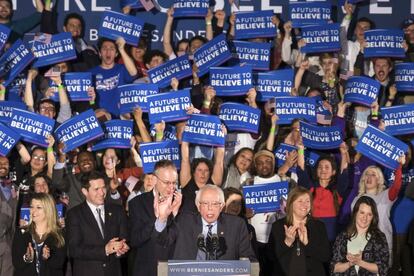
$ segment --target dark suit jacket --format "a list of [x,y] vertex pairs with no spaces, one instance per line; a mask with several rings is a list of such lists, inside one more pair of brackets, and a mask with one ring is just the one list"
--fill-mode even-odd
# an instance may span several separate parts
[[[23,256],[26,252],[28,244],[31,243],[33,248],[35,247],[32,242],[32,235],[27,231],[23,233],[19,229],[14,235],[12,251],[13,255],[13,264],[15,268],[14,276],[31,276],[36,275],[36,259],[31,263],[24,263]],[[50,249],[50,257],[45,261],[40,255],[40,276],[64,276],[64,264],[66,260],[67,252],[66,245],[59,248],[56,246],[56,242],[54,238],[48,236],[44,242]]]
[[[173,259],[180,260],[195,260],[198,252],[197,241],[198,236],[202,231],[203,226],[201,216],[197,214],[181,212],[176,218],[173,223],[167,226],[164,231],[158,234],[158,241],[162,244],[175,244]],[[229,215],[222,213],[218,219],[217,230],[217,234],[219,238],[219,248],[217,255],[217,259],[222,260],[238,260],[241,258],[248,258],[252,261],[256,261],[256,257],[252,248],[246,222],[238,216]]]
[[73,259],[73,275],[80,276],[96,276],[100,275],[113,276],[121,275],[121,269],[120,260],[113,254],[106,256],[105,249],[105,245],[113,238],[118,237],[121,239],[127,238],[127,220],[126,215],[121,206],[105,203],[105,222],[104,231],[105,239],[101,235],[98,224],[91,210],[85,200],[85,202],[69,210],[67,214],[67,237],[69,249],[69,254]]
[[153,205],[154,201],[154,196],[152,191],[150,192],[144,193],[136,197],[129,202],[129,215],[130,243],[131,247],[135,248],[137,252],[134,263],[133,274],[135,276],[157,276],[157,265],[159,260],[168,260],[169,249],[165,246],[162,246],[156,242],[154,235],[155,231],[154,224],[156,219],[155,217]]

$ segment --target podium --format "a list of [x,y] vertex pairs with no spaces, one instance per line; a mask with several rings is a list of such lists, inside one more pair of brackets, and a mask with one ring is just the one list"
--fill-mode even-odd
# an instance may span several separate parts
[[[227,275],[225,276],[238,275],[244,275],[259,276],[260,269],[258,262],[251,262],[248,260],[237,260],[233,261],[225,260],[211,260],[207,261],[189,260],[170,260],[167,262],[158,262],[157,275],[160,276],[179,276],[177,275],[184,276],[199,275],[210,276]],[[249,268],[250,273],[246,272],[246,268]]]

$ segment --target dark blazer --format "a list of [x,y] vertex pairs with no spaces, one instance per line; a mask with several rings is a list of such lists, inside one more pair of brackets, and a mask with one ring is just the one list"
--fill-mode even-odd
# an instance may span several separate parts
[[[199,214],[181,212],[176,218],[172,224],[165,228],[163,232],[159,233],[158,240],[161,244],[175,244],[173,259],[180,260],[196,260],[198,251],[197,242],[198,235],[202,232],[203,225],[201,217]],[[241,258],[248,258],[252,261],[257,261],[250,242],[250,236],[248,231],[246,222],[238,216],[227,215],[222,213],[219,218],[217,223],[217,234],[219,238],[219,249],[217,255],[217,259],[222,260],[238,260]]]
[[154,225],[156,218],[154,212],[154,196],[152,191],[144,193],[136,197],[129,202],[129,215],[130,243],[131,247],[135,248],[137,252],[134,263],[133,272],[134,276],[157,276],[157,265],[159,260],[168,260],[169,250],[166,246],[162,246],[156,242],[156,240],[153,235],[155,230]]
[[[28,244],[32,242],[32,247],[34,248],[32,241],[32,235],[28,231],[24,232],[17,230],[14,236],[12,250],[12,256],[13,264],[15,268],[14,276],[30,276],[37,275],[35,266],[36,262],[36,253],[35,256],[35,260],[31,263],[24,263],[23,256],[26,252]],[[49,235],[43,243],[49,247],[51,253],[49,258],[45,261],[40,255],[40,276],[64,276],[64,264],[66,259],[67,253],[66,245],[60,248],[56,247],[56,242],[54,238]]]
[[[305,247],[304,253],[306,257],[306,262],[307,276],[321,276],[326,275],[323,263],[330,261],[330,247],[326,230],[323,222],[313,219],[308,219],[306,224],[308,236],[308,243]],[[276,275],[289,275],[289,267],[292,254],[296,253],[296,246],[289,247],[284,243],[285,235],[284,225],[286,224],[286,219],[284,218],[273,223],[269,239],[269,247],[273,250],[272,255],[276,257]]]
[[104,231],[105,239],[101,235],[98,224],[91,210],[86,202],[74,207],[68,211],[66,224],[69,252],[70,257],[73,258],[73,275],[80,276],[99,276],[97,275],[114,276],[121,275],[121,269],[120,260],[114,253],[106,257],[105,249],[105,245],[113,238],[117,237],[123,239],[127,239],[127,220],[125,212],[121,206],[106,203],[104,207],[105,209],[105,222]]

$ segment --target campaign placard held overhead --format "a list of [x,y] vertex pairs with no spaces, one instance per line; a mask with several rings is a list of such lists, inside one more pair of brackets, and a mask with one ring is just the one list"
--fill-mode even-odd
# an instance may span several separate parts
[[[163,139],[164,141],[171,140],[178,140],[177,137],[177,131],[175,126],[170,124],[166,124],[165,127],[163,135]],[[156,136],[156,132],[155,125],[151,125],[150,130],[150,135],[152,136]]]
[[331,18],[331,4],[328,2],[289,2],[289,18],[292,23],[292,27],[298,28],[309,25],[315,25],[326,24]]
[[277,34],[277,28],[272,22],[273,10],[264,10],[266,11],[246,12],[238,12],[234,15],[236,16],[235,23],[235,39],[246,39],[250,38],[271,37],[275,37]]
[[92,150],[95,151],[108,148],[112,148],[131,149],[131,138],[133,134],[133,120],[123,120],[115,119],[105,122],[103,126],[104,136],[99,140],[92,146]]
[[90,109],[80,114],[75,116],[61,124],[55,131],[55,136],[58,142],[64,143],[63,151],[66,153],[80,146],[98,138],[104,135],[103,130],[93,110]]
[[331,52],[335,52],[340,51],[341,47],[340,40],[340,25],[335,23],[332,24],[316,25],[302,27],[302,37],[305,41],[306,45],[301,48],[301,53],[310,53]]
[[340,128],[336,126],[324,127],[326,126],[318,126],[310,124],[304,122],[300,122],[300,130],[302,138],[303,144],[307,147],[314,149],[318,149],[322,150],[327,149],[333,149],[338,148],[343,141],[342,133]]
[[372,103],[377,99],[381,84],[377,81],[368,77],[360,76],[353,76],[348,79],[346,85],[344,98],[344,102],[352,102],[360,104],[367,106],[371,106]]
[[256,100],[262,102],[266,101],[272,98],[282,96],[290,96],[291,90],[293,86],[293,82],[294,72],[292,69],[283,69],[267,72],[253,73],[253,84],[257,92]]
[[7,156],[11,149],[16,145],[20,138],[20,135],[12,129],[1,123],[0,124],[0,156]]
[[399,63],[394,65],[395,83],[398,92],[407,92],[414,91],[414,63]]
[[172,79],[175,78],[179,80],[192,75],[192,67],[188,58],[188,54],[178,57],[147,71],[151,83],[158,85],[159,88],[169,87]]
[[231,58],[230,48],[227,42],[224,34],[220,34],[208,42],[204,44],[198,49],[194,52],[194,62],[198,69],[197,75],[200,77],[204,75],[208,72],[210,67],[219,66]]
[[364,58],[377,57],[398,57],[402,58],[405,57],[405,51],[403,47],[404,35],[403,30],[383,29],[377,29],[373,30],[369,30],[364,32],[364,36],[366,41],[366,45],[364,49]]
[[118,90],[120,102],[120,114],[130,113],[133,112],[134,108],[140,107],[143,112],[148,112],[148,104],[147,96],[154,95],[159,92],[158,86],[154,84],[128,84],[126,85],[118,86],[117,90]]
[[234,41],[229,43],[231,48],[232,58],[231,62],[233,63],[240,64],[244,63],[251,66],[255,70],[269,70],[270,59],[271,53],[271,43],[263,43],[243,41]]
[[2,24],[0,26],[0,50],[3,49],[3,48],[9,37],[11,30],[6,26]]
[[55,120],[49,118],[45,116],[29,111],[17,109],[13,109],[11,119],[8,125],[11,128],[16,132],[21,135],[22,140],[31,143],[44,147],[48,146],[47,140],[47,136],[52,133],[55,124]]
[[209,0],[174,0],[174,4],[173,5],[174,11],[173,15],[175,18],[178,17],[205,17],[207,14],[209,6]]
[[210,84],[215,90],[217,96],[234,96],[245,95],[249,89],[253,87],[252,82],[252,68],[246,65],[245,66],[223,67],[210,67]]
[[144,173],[151,173],[154,171],[154,167],[157,162],[161,160],[168,160],[173,161],[178,170],[181,164],[180,154],[180,150],[179,145],[177,140],[170,140],[168,141],[157,142],[145,143],[141,143],[139,148],[141,159],[142,157],[143,167]]
[[315,124],[316,120],[316,103],[315,99],[307,97],[285,96],[287,97],[277,97],[275,102],[276,104],[275,110],[275,114],[278,115],[279,119],[276,124],[289,124],[295,119],[304,119]]
[[150,124],[158,123],[162,121],[167,122],[171,122],[175,121],[186,120],[189,116],[187,114],[187,110],[191,105],[190,89],[184,89],[180,90],[166,93],[154,94],[156,95],[147,96],[149,114],[149,118]]
[[376,128],[371,125],[368,125],[358,143],[355,149],[362,154],[388,168],[392,169],[396,169],[399,165],[398,158],[408,150],[408,145],[395,138]]
[[226,126],[228,131],[239,131],[253,133],[258,133],[258,130],[260,122],[260,116],[261,114],[260,109],[251,107],[247,105],[236,103],[226,102],[221,104],[219,117],[223,121]]
[[249,186],[243,186],[243,196],[246,204],[246,208],[250,208],[256,213],[261,213],[274,212],[280,209],[280,204],[282,199],[287,200],[287,195],[289,190],[287,181],[282,181],[284,182],[280,182],[265,184],[256,184]]
[[102,16],[101,21],[98,32],[98,36],[104,37],[115,40],[119,37],[123,37],[125,39],[126,43],[134,46],[138,45],[138,43],[143,31],[144,23],[142,20],[137,17],[124,14],[112,11],[105,11]]
[[8,125],[11,120],[13,108],[21,109],[22,110],[26,110],[27,108],[27,106],[23,103],[19,102],[5,101],[0,101],[0,122],[5,124]]
[[219,116],[200,114],[193,114],[187,122],[184,131],[183,135],[182,140],[186,142],[203,145],[223,147],[225,140],[225,136],[222,130],[222,125]]
[[414,133],[414,104],[406,104],[404,105],[388,107],[381,107],[381,113],[385,126],[385,132],[393,136]]
[[18,39],[0,58],[0,78],[4,79],[3,85],[7,87],[14,79],[18,75],[36,58],[22,40]]
[[[283,143],[281,143],[276,149],[274,152],[277,163],[277,165],[279,168],[285,164],[286,158],[287,153],[289,153],[293,151],[297,151],[297,147],[295,146]],[[289,169],[289,171],[296,171],[296,165]]]
[[63,82],[66,90],[71,101],[75,102],[76,101],[88,101],[91,99],[88,95],[88,89],[93,86],[92,81],[92,74],[88,72],[79,72],[74,73],[65,73],[63,76]]

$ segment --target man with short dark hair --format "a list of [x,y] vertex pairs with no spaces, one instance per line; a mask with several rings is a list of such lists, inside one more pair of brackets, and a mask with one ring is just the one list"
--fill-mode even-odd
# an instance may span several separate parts
[[115,205],[105,202],[105,197],[107,192],[104,173],[93,171],[84,175],[82,179],[82,192],[85,197],[85,202],[75,207],[68,212],[66,221],[67,235],[67,242],[69,249],[69,254],[73,259],[73,275],[82,276],[100,275],[111,276],[121,276],[122,274],[120,261],[118,257],[124,255],[129,249],[126,240],[128,234],[127,229],[127,218],[122,206]]

